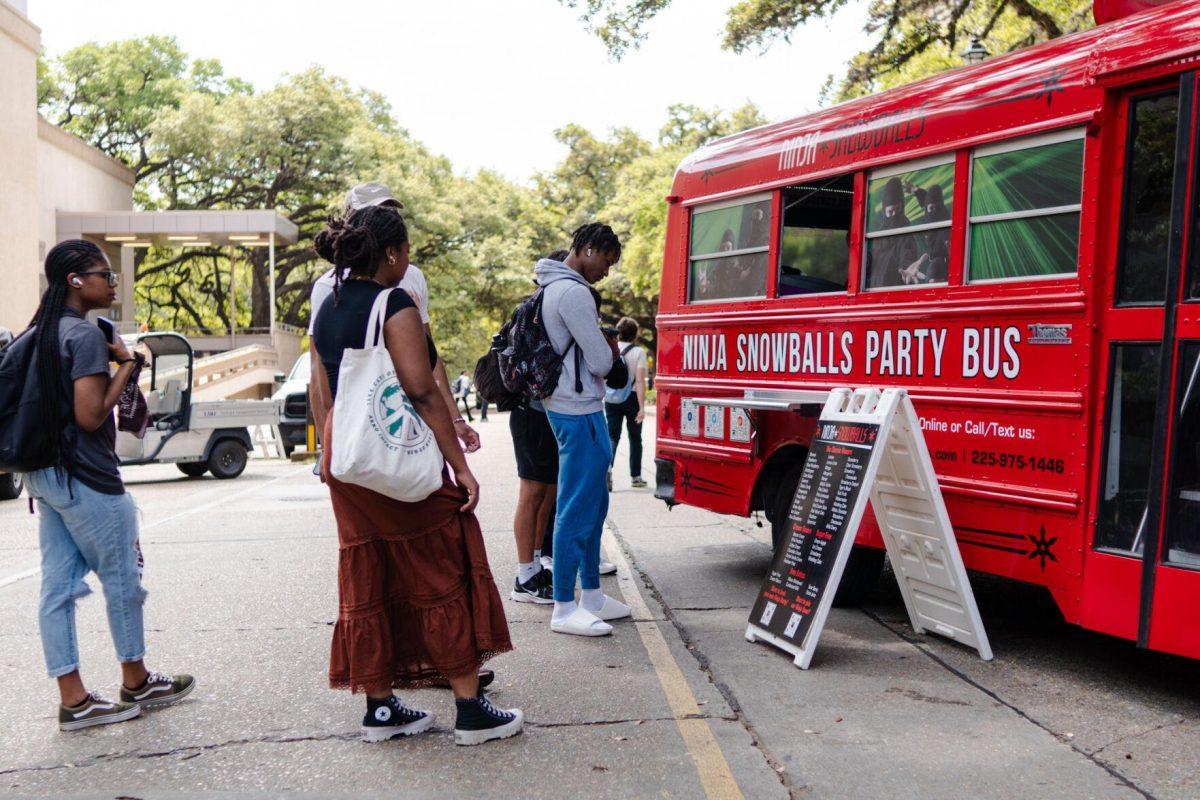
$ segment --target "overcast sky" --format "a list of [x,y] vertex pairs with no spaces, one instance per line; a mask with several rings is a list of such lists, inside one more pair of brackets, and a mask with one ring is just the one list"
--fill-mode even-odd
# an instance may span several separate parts
[[536,170],[550,168],[564,154],[553,138],[554,128],[576,121],[598,132],[626,125],[654,137],[673,101],[728,109],[752,100],[774,121],[816,108],[819,90],[829,73],[842,70],[847,59],[866,44],[861,30],[862,0],[852,3],[830,24],[815,23],[796,33],[791,44],[777,43],[765,54],[734,55],[719,49],[725,10],[734,0],[678,0],[654,21],[647,44],[618,63],[611,61],[597,39],[582,28],[574,12],[553,0],[323,0],[192,0],[29,0],[29,17],[43,29],[43,44],[51,55],[90,40],[104,41],[150,34],[172,34],[192,56],[218,58],[229,72],[262,87],[314,63],[357,84],[382,92],[389,98],[402,125],[436,152],[449,156],[461,172],[489,166],[515,179],[526,179]]

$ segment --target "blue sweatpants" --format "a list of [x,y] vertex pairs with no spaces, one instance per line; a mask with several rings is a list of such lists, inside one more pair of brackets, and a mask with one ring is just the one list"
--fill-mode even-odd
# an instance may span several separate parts
[[548,411],[547,415],[559,447],[559,469],[553,551],[554,600],[561,602],[574,601],[577,574],[582,589],[598,589],[601,536],[609,502],[605,477],[612,457],[605,414],[601,411],[585,415],[569,415]]

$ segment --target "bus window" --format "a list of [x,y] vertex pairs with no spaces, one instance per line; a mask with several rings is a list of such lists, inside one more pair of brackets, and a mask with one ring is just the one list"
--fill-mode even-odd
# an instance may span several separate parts
[[1174,427],[1175,443],[1171,475],[1173,483],[1164,551],[1167,561],[1200,567],[1200,357],[1200,343],[1190,342],[1182,346],[1178,387],[1179,396],[1177,406],[1179,414]]
[[1078,272],[1078,242],[1082,184],[1083,130],[1077,130],[977,150],[973,155],[970,200],[970,218],[967,274],[972,282],[992,280],[1064,276]]
[[848,287],[849,265],[849,239],[853,200],[853,175],[785,189],[782,194],[782,232],[779,265],[778,294],[782,296],[846,291]]
[[1144,542],[1153,432],[1155,425],[1160,345],[1156,344],[1122,344],[1114,347],[1112,373],[1110,384],[1108,418],[1100,515],[1095,542],[1097,548],[1140,554]]
[[745,198],[698,207],[693,210],[689,254],[688,300],[692,302],[764,297],[766,293],[771,206],[771,195],[758,195],[752,198]]
[[872,289],[945,283],[947,279],[954,191],[954,163],[952,158],[936,163],[911,164],[872,172],[868,183],[863,288]]
[[1117,285],[1118,304],[1163,303],[1165,299],[1167,266],[1178,117],[1178,89],[1169,93],[1137,98],[1130,102],[1127,155]]

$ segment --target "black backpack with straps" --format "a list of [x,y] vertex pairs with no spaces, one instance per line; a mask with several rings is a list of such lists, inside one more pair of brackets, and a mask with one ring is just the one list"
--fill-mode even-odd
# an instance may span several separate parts
[[[557,387],[564,359],[576,347],[573,339],[561,355],[556,353],[545,326],[542,311],[545,288],[539,288],[537,292],[519,305],[500,334],[502,347],[496,355],[501,380],[508,391],[528,398],[541,400],[551,395]],[[582,385],[576,368],[576,392],[582,392]]]
[[40,426],[42,417],[39,408],[46,402],[37,372],[35,328],[30,328],[14,340],[0,355],[0,471],[26,473],[52,466],[55,462],[55,454]]

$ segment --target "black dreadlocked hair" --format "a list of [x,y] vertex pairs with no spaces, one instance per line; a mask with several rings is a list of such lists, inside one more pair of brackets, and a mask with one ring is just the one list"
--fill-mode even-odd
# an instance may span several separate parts
[[569,250],[561,249],[560,250],[556,250],[546,255],[545,258],[552,261],[563,262],[569,254]]
[[613,253],[619,261],[621,253],[621,243],[612,228],[606,224],[598,222],[581,225],[572,234],[571,252],[581,253],[585,248],[590,247],[600,252]]
[[94,243],[82,240],[69,240],[60,243],[50,250],[46,258],[44,270],[48,285],[42,296],[37,310],[30,324],[34,329],[37,376],[45,402],[39,408],[39,426],[57,471],[68,469],[73,461],[66,435],[70,420],[65,418],[73,406],[72,400],[67,396],[64,385],[59,330],[68,291],[67,276],[72,273],[83,273],[98,265],[107,266],[107,260],[101,249]]
[[373,277],[387,247],[398,247],[409,241],[407,227],[398,209],[384,206],[368,206],[343,217],[331,216],[325,228],[315,237],[314,248],[318,255],[335,266],[335,303],[338,298],[343,277]]

